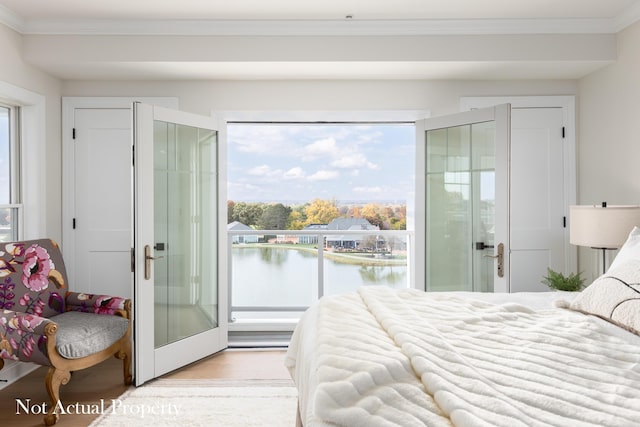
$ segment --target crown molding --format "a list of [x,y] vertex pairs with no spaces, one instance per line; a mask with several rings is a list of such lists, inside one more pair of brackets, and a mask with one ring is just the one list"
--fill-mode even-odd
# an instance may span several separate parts
[[640,21],[640,2],[635,2],[635,3],[626,8],[623,12],[614,18],[614,25],[617,33],[618,32],[635,23],[636,22]]
[[20,33],[24,33],[24,29],[26,25],[25,20],[15,13],[9,9],[2,5],[0,5],[0,22],[6,26]]
[[30,35],[185,35],[218,36],[334,36],[451,35],[523,34],[594,34],[615,33],[640,20],[640,3],[635,3],[614,18],[523,19],[440,19],[408,20],[361,20],[353,19],[329,20],[149,20],[26,20],[0,4],[0,22],[20,33]]
[[616,26],[612,19],[521,19],[513,20],[480,19],[476,20],[284,20],[159,20],[149,21],[119,20],[53,21],[47,20],[25,22],[20,30],[23,34],[90,35],[192,35],[215,36],[334,36],[447,35],[519,34],[543,34],[612,33],[616,32]]

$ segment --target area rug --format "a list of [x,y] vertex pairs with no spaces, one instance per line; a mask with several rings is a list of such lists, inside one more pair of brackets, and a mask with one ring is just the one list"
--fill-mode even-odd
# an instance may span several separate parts
[[130,389],[117,399],[109,400],[101,414],[90,426],[95,427],[163,426],[278,427],[295,427],[297,402],[297,391],[290,380],[189,380],[159,379],[140,387]]

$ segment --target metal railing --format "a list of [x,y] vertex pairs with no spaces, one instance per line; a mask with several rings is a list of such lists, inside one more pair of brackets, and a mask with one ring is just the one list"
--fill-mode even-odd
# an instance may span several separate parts
[[[407,267],[407,280],[406,287],[411,287],[413,282],[412,256],[414,241],[414,231],[402,230],[228,230],[228,266],[229,288],[228,293],[229,321],[234,322],[234,313],[246,312],[265,313],[281,313],[304,312],[310,305],[239,305],[233,301],[234,278],[233,270],[234,254],[233,247],[239,247],[282,248],[293,249],[304,246],[309,250],[309,246],[314,243],[297,243],[302,236],[311,236],[311,240],[316,242],[314,251],[317,257],[317,288],[312,299],[311,304],[325,295],[325,278],[324,263],[325,257],[348,257],[353,264],[358,265],[382,263],[393,263],[388,256],[389,252],[404,253],[406,256],[396,260],[396,265]],[[372,236],[376,246],[366,248],[362,247],[365,240],[371,241]],[[343,238],[342,242],[351,242],[353,247],[346,247],[337,243],[339,238]],[[401,241],[401,248],[393,247]],[[271,237],[271,242],[266,242],[266,237]],[[248,240],[246,236],[258,236]]]

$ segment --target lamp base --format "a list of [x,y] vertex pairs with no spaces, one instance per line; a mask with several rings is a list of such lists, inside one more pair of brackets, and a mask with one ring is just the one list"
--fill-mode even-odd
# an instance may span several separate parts
[[602,268],[601,275],[603,275],[605,274],[607,270],[606,265],[606,251],[609,250],[615,250],[615,248],[608,248],[592,247],[592,249],[601,250],[602,252]]

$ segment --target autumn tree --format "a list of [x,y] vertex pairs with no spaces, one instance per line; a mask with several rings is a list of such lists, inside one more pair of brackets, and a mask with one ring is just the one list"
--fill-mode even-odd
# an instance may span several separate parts
[[293,207],[289,216],[287,224],[287,230],[300,230],[304,228],[306,219],[305,210],[306,205],[299,205],[294,207]]
[[265,230],[284,230],[287,224],[288,219],[292,208],[284,206],[281,202],[276,204],[269,204],[264,208],[258,224],[258,228]]
[[315,199],[305,207],[305,212],[306,218],[305,225],[314,224],[327,224],[340,216],[339,211],[335,204],[335,201],[330,201],[318,199]]
[[281,203],[254,203],[227,201],[228,215],[228,223],[238,221],[246,225],[267,230],[272,229],[299,230],[310,224],[327,224],[336,218],[365,218],[373,225],[380,227],[379,229],[406,230],[406,205],[389,206],[376,203],[370,203],[363,206],[355,205],[338,207],[335,200],[326,200],[316,199],[303,205],[286,206]]
[[400,218],[394,217],[390,219],[389,223],[392,230],[406,230],[406,218]]
[[385,210],[381,205],[374,203],[370,203],[364,206],[363,206],[360,212],[363,218],[367,219],[372,225],[377,226],[381,229],[384,229]]
[[242,223],[248,226],[257,226],[263,213],[263,209],[264,205],[260,203],[253,203],[239,202],[234,204],[232,213],[228,219],[232,220],[229,222],[237,221]]

